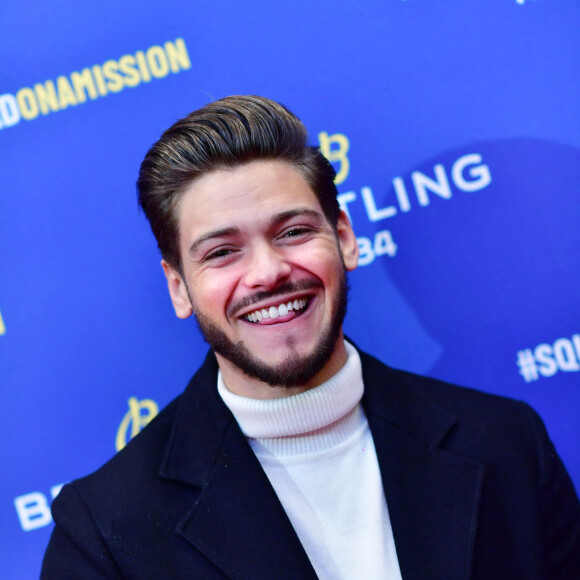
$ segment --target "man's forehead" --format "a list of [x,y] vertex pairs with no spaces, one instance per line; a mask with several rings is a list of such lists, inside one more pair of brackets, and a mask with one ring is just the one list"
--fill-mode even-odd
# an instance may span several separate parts
[[269,161],[265,162],[255,162],[233,169],[217,170],[192,182],[183,195],[178,208],[178,213],[181,233],[187,236],[204,236],[210,231],[245,227],[253,225],[270,226],[298,215],[312,218],[324,219],[324,215],[318,199],[300,172],[287,162]]

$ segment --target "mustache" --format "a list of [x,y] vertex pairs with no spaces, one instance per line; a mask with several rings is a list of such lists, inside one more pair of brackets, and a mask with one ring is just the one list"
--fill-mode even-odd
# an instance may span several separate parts
[[259,291],[252,295],[243,298],[230,306],[228,310],[228,316],[233,317],[241,310],[265,300],[288,294],[322,287],[321,283],[315,280],[304,280],[295,282],[286,282],[271,291]]

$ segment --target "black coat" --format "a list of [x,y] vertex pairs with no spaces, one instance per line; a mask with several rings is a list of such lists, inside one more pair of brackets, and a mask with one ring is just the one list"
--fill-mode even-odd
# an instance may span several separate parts
[[[526,404],[391,369],[361,352],[365,391],[363,402],[377,452],[403,580],[508,579],[580,579],[580,507],[573,486],[538,417]],[[271,485],[233,417],[217,393],[217,362],[211,352],[185,391],[116,456],[95,473],[64,487],[52,506],[56,526],[43,562],[42,579],[132,578],[137,579],[315,579],[315,573]]]

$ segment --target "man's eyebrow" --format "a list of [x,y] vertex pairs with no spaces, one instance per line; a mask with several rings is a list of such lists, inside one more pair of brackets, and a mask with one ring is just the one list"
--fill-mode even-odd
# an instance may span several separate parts
[[[274,227],[297,216],[307,216],[316,220],[319,228],[325,219],[320,212],[307,207],[299,207],[276,214],[270,219],[269,226]],[[237,227],[228,227],[208,232],[193,241],[189,248],[189,254],[192,255],[197,251],[199,247],[209,240],[239,235],[241,230]]]
[[198,248],[203,244],[208,241],[216,238],[220,238],[232,236],[239,235],[240,229],[236,227],[228,227],[222,229],[211,231],[201,236],[192,242],[189,248],[189,254],[193,255]]
[[270,226],[276,226],[295,217],[306,216],[314,219],[319,223],[317,224],[320,228],[324,220],[324,216],[319,212],[307,207],[299,207],[279,213],[274,216],[270,219]]

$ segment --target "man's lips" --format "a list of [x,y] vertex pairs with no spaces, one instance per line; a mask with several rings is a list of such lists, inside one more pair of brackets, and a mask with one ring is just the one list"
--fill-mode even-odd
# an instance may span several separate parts
[[299,316],[307,309],[312,298],[311,294],[290,300],[285,300],[275,305],[267,306],[263,308],[258,308],[240,317],[251,323],[262,325],[269,325],[278,323],[287,322]]
[[[268,310],[272,307],[279,308],[281,304],[285,304],[288,308],[288,303],[297,300],[305,300],[314,295],[313,290],[321,288],[322,284],[317,280],[304,280],[297,282],[288,282],[281,285],[273,291],[266,291],[258,292],[253,295],[245,297],[229,307],[227,313],[229,318],[237,317],[242,318],[256,311],[264,309]],[[300,306],[296,304],[296,311],[302,310]],[[294,311],[293,307],[288,311]]]

